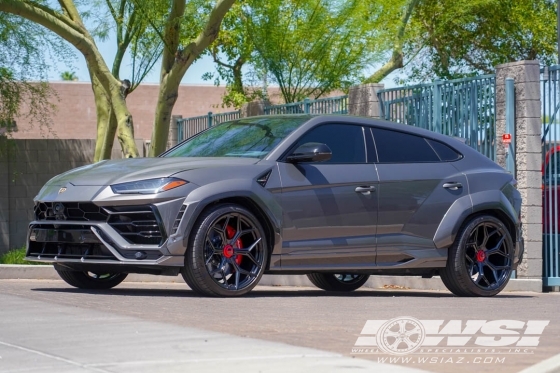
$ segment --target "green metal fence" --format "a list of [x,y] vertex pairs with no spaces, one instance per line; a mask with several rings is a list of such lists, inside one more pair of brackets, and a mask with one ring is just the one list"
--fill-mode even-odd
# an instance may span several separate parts
[[[300,113],[315,114],[348,114],[348,95],[313,100],[307,99],[300,102],[281,105],[273,105],[264,108],[265,115],[288,114],[296,114]],[[214,125],[227,121],[239,119],[241,116],[241,111],[232,111],[234,112],[218,113],[214,114],[210,112],[206,115],[195,117],[180,119],[178,122],[178,141],[180,142]]]
[[214,125],[227,121],[238,119],[241,117],[241,110],[223,113],[215,113],[210,112],[206,115],[195,117],[180,119],[178,122],[178,141],[180,142]]
[[541,70],[541,94],[542,116],[542,140],[543,206],[543,286],[560,286],[560,222],[559,218],[560,190],[560,65],[555,65]]
[[380,90],[378,96],[381,118],[422,128],[447,135],[465,138],[468,145],[482,153],[491,159],[495,160],[495,75],[484,75],[478,77],[444,81]]
[[348,95],[324,98],[313,100],[309,99],[299,102],[280,105],[273,105],[264,108],[265,115],[290,114],[348,114]]

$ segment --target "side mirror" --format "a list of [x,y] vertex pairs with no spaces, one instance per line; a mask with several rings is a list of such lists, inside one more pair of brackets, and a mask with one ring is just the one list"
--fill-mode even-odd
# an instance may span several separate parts
[[292,163],[307,162],[321,162],[329,160],[332,156],[332,152],[330,148],[325,144],[321,143],[305,143],[297,148],[292,154],[287,157],[287,161]]

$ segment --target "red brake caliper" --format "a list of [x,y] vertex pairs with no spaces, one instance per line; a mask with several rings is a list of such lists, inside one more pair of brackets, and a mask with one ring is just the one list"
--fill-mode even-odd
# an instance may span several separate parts
[[[226,228],[226,235],[227,239],[232,239],[235,235],[237,233],[235,229],[232,227],[228,225]],[[243,244],[240,238],[238,238],[235,242],[234,247],[237,248],[242,248]],[[241,264],[242,259],[242,255],[236,255],[235,260],[238,265]]]
[[478,262],[482,262],[486,259],[486,255],[484,251],[480,250],[477,252],[476,253],[476,258]]

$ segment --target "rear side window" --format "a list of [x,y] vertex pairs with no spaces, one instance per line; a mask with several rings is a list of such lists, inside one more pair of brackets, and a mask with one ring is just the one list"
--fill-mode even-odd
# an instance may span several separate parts
[[436,152],[442,161],[453,161],[457,160],[461,158],[461,154],[460,154],[448,146],[440,142],[429,139],[427,140],[432,147]]
[[310,142],[324,143],[332,150],[332,159],[321,163],[366,163],[365,147],[362,126],[339,124],[325,124],[318,127],[314,128],[302,136],[298,141],[296,147],[304,144]]
[[372,128],[379,163],[412,163],[435,162],[439,162],[440,159],[432,147],[428,143],[425,138],[418,136],[396,131],[382,129],[376,128]]

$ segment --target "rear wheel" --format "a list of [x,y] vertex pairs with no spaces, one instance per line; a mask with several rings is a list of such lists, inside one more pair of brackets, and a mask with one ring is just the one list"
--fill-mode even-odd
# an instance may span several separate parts
[[514,249],[513,241],[507,228],[499,219],[490,215],[480,215],[474,217],[465,223],[457,236],[455,243],[450,247],[448,255],[447,266],[440,271],[441,278],[446,287],[454,294],[460,296],[494,296],[504,289],[508,282],[512,272]]
[[315,286],[327,291],[349,292],[357,289],[364,285],[369,278],[369,275],[355,274],[333,274],[315,273],[306,275]]
[[72,286],[83,289],[95,289],[99,290],[112,288],[120,284],[127,277],[128,273],[104,273],[84,272],[67,270],[57,269],[55,268],[62,279],[67,283]]
[[222,204],[207,210],[198,220],[193,229],[185,257],[185,265],[181,272],[186,283],[195,291],[202,294],[212,296],[239,296],[247,293],[255,287],[261,278],[265,268],[268,252],[268,248],[263,228],[254,215],[244,207],[232,204]]

